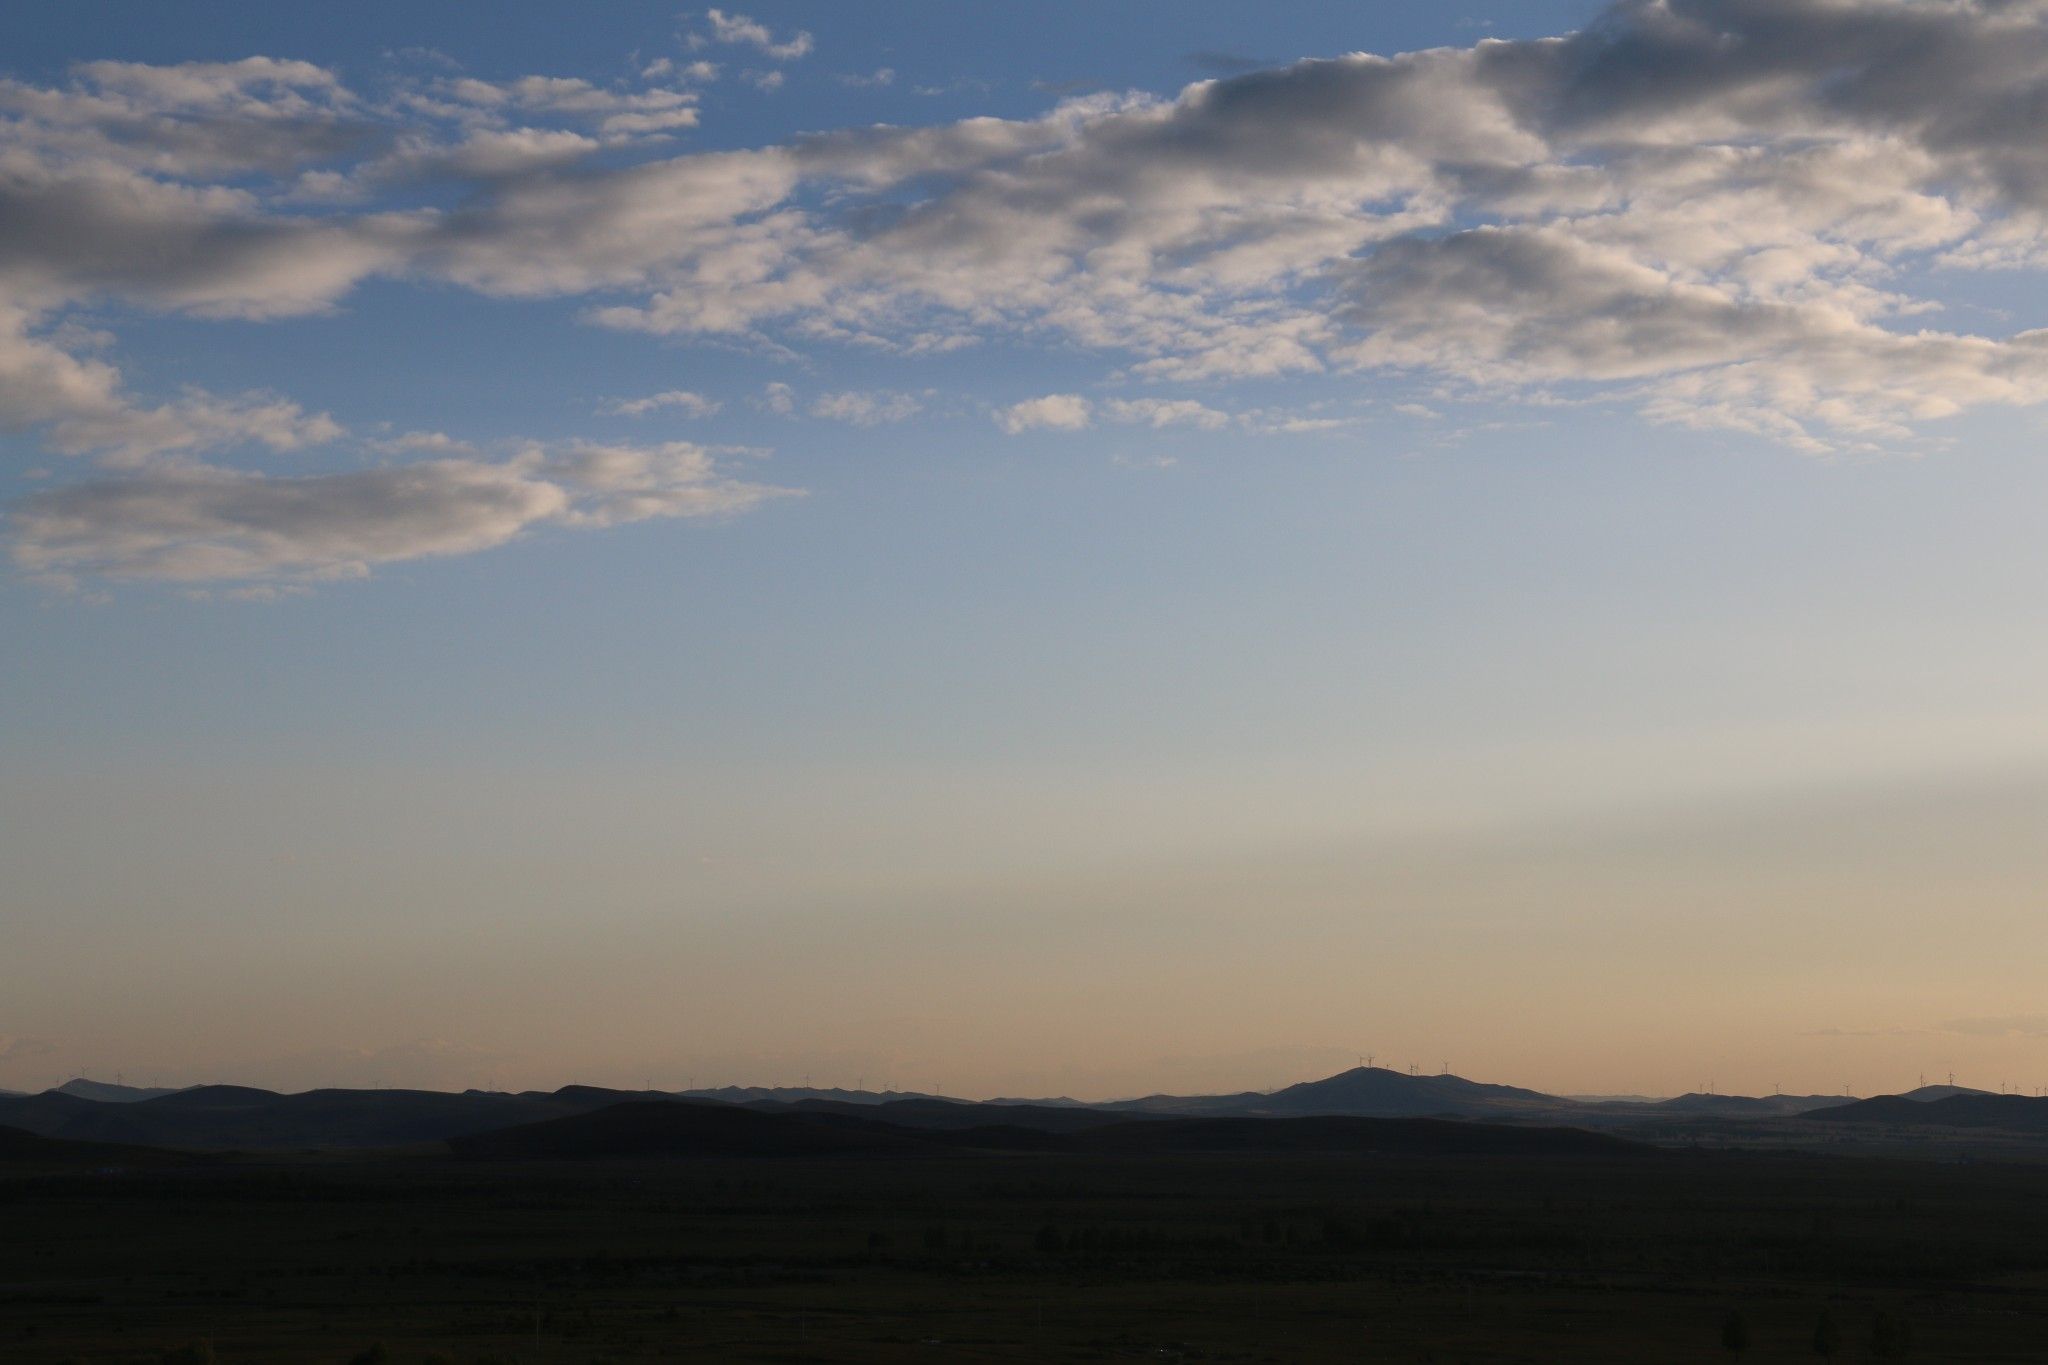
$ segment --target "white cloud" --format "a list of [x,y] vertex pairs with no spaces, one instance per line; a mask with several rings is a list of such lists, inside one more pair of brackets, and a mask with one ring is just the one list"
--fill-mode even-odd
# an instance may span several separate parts
[[[509,82],[493,83],[464,76],[442,82],[436,89],[442,97],[478,110],[573,118],[595,124],[603,134],[631,135],[693,127],[699,122],[696,93],[657,86],[635,90],[599,86],[583,79],[529,75]],[[643,80],[671,74],[665,70],[653,73],[643,72]]]
[[640,398],[627,400],[612,400],[602,405],[600,411],[609,415],[644,416],[659,410],[672,409],[686,417],[699,418],[714,415],[721,410],[722,404],[699,393],[683,390],[669,390]]
[[1072,394],[1050,394],[1020,402],[997,411],[994,418],[1005,432],[1014,435],[1038,428],[1069,431],[1084,429],[1091,424],[1092,406],[1086,398]]
[[471,444],[440,431],[408,431],[392,437],[380,438],[368,442],[369,448],[382,454],[473,454],[475,449]]
[[1193,400],[1170,400],[1145,398],[1133,400],[1111,400],[1102,406],[1110,420],[1161,428],[1176,426],[1190,426],[1204,430],[1216,430],[1230,424],[1230,414]]
[[778,41],[768,27],[747,16],[714,8],[706,10],[706,18],[711,27],[713,39],[719,43],[748,45],[756,48],[774,60],[792,60],[806,55],[813,49],[813,38],[809,32],[800,30],[787,39]]

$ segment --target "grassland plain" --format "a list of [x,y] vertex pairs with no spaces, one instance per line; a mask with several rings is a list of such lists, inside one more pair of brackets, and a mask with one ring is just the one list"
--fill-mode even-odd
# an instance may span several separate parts
[[676,1360],[1700,1361],[1733,1359],[1723,1336],[1737,1314],[1748,1360],[1814,1359],[1817,1328],[1841,1359],[2040,1361],[2048,1345],[2048,1167],[2014,1163],[1965,1164],[1683,1151],[1634,1159],[1530,1158],[965,1156],[961,1158],[466,1164],[428,1153],[239,1160],[117,1173],[14,1169],[0,1185],[0,1359],[32,1365],[208,1359],[224,1362],[579,1365]]

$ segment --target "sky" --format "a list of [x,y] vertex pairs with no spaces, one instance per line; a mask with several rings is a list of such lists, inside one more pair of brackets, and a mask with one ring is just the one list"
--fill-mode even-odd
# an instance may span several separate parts
[[1459,3],[593,4],[283,6],[218,2],[11,6],[0,32],[0,1087],[35,1089],[71,1076],[270,1085],[861,1084],[982,1096],[1261,1089],[1376,1060],[1568,1093],[1883,1092],[1931,1080],[2048,1086],[2044,819],[2048,810],[2048,188],[2048,4],[2033,0],[1463,0]]

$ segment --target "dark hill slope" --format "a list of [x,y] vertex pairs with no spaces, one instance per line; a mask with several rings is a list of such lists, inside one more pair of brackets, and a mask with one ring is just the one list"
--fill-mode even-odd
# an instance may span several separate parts
[[836,1112],[764,1112],[758,1108],[658,1100],[623,1104],[591,1113],[450,1140],[450,1149],[468,1159],[588,1159],[654,1157],[764,1157],[875,1155],[936,1155],[951,1151],[1000,1151],[1142,1156],[1194,1153],[1278,1154],[1335,1152],[1453,1156],[1623,1156],[1651,1154],[1656,1150],[1615,1137],[1570,1129],[1486,1125],[1451,1120],[1352,1118],[1348,1117],[1133,1119],[1062,1134],[1014,1124],[916,1130]]
[[475,1160],[893,1155],[935,1150],[908,1131],[836,1115],[815,1118],[705,1102],[657,1100],[623,1103],[587,1113],[450,1139],[449,1146],[458,1157]]
[[113,1107],[73,1097],[54,1090],[32,1095],[0,1097],[0,1126],[8,1126],[44,1136],[57,1136],[68,1125],[88,1115],[108,1111]]
[[835,1114],[920,1130],[960,1130],[997,1127],[1052,1133],[1073,1132],[1131,1121],[1133,1113],[1082,1108],[989,1102],[977,1103],[916,1099],[873,1104],[855,1104],[811,1099],[788,1105],[756,1104],[746,1106],[760,1112],[811,1115]]
[[1983,1129],[2048,1134],[2048,1098],[1992,1094],[1979,1092],[1925,1101],[1899,1096],[1882,1096],[1810,1114],[1812,1120],[1834,1123]]
[[190,1155],[116,1144],[80,1142],[49,1138],[16,1128],[0,1127],[0,1170],[119,1166],[126,1167],[181,1163],[201,1159]]
[[1129,1123],[1066,1136],[1062,1149],[1131,1155],[1185,1152],[1304,1153],[1344,1152],[1442,1156],[1597,1156],[1654,1155],[1656,1149],[1612,1136],[1575,1129],[1494,1125],[1428,1118],[1321,1117],[1172,1119]]
[[52,1137],[203,1150],[268,1150],[397,1146],[436,1142],[459,1135],[584,1112],[628,1099],[625,1093],[580,1087],[557,1093],[436,1092],[403,1090],[318,1090],[286,1095],[245,1087],[211,1085],[139,1102],[101,1103],[48,1094],[21,1100],[0,1100],[0,1122]]

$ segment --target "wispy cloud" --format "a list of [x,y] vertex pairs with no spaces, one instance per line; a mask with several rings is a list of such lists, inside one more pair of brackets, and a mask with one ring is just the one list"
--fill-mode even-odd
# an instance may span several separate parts
[[694,391],[682,390],[668,390],[639,398],[609,400],[600,406],[599,411],[607,415],[644,416],[657,411],[672,410],[685,417],[700,418],[714,415],[721,410],[722,404]]
[[812,416],[867,426],[901,422],[922,411],[923,403],[912,394],[897,392],[840,391],[821,395],[813,401],[809,409]]
[[745,15],[712,8],[706,11],[705,17],[710,27],[710,40],[718,43],[751,46],[773,60],[784,61],[800,58],[813,51],[813,37],[808,31],[799,30],[785,38],[778,39],[767,26]]
[[40,1037],[0,1034],[0,1062],[9,1062],[53,1054],[57,1049],[54,1040]]

